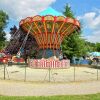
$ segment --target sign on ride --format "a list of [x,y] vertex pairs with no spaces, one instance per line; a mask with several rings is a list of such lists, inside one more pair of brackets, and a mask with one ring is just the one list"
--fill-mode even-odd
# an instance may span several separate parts
[[43,69],[48,68],[46,69],[51,68],[60,68],[58,69],[62,68],[63,69],[71,67],[70,66],[70,60],[60,60],[62,61],[58,60],[52,60],[40,59],[42,60],[38,59],[33,59],[35,60],[31,59],[30,58],[29,67],[34,68],[45,68]]

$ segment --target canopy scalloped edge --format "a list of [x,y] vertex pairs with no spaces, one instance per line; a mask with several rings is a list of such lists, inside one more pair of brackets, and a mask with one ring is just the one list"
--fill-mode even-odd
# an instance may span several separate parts
[[61,16],[55,16],[49,15],[43,16],[37,15],[33,17],[28,17],[26,18],[21,20],[19,24],[19,26],[20,26],[26,23],[38,22],[40,21],[44,22],[47,21],[60,22],[60,21],[63,22],[70,23],[75,25],[79,28],[80,28],[80,24],[78,20],[72,18]]

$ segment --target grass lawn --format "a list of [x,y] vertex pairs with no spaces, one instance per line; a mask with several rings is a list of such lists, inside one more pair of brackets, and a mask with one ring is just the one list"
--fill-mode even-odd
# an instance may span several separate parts
[[24,97],[26,96],[22,97],[8,96],[0,96],[0,100],[100,100],[100,93],[96,94],[86,95],[81,95],[67,96],[46,96],[48,97],[40,96],[36,96],[38,97],[33,96],[32,98],[32,96],[28,96]]

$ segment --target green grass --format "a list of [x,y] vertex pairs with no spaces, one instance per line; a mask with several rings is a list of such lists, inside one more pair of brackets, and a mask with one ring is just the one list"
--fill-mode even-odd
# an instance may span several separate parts
[[22,97],[8,96],[0,96],[0,100],[100,100],[100,93],[96,94],[86,95],[80,95],[66,96],[46,96],[48,97],[40,96],[36,96],[38,97],[33,96],[32,98],[32,96],[28,96],[24,97],[26,96]]

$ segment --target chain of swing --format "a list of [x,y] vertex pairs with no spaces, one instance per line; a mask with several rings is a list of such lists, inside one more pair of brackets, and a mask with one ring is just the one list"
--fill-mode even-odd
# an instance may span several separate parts
[[26,43],[29,35],[32,28],[32,23],[31,26],[30,26],[28,31],[26,35],[20,48],[19,49],[18,54],[17,52],[17,56],[21,57],[20,56],[21,49],[24,49]]
[[[21,49],[24,49],[25,45],[29,35],[32,28],[32,23],[31,26],[30,26],[28,31],[24,39],[22,44],[19,49],[17,55],[17,56],[21,57],[20,56]],[[58,40],[60,45],[59,52],[60,50],[59,55],[62,51],[61,40],[61,36],[59,31],[58,33]],[[16,31],[13,35],[12,37],[14,38],[16,35],[17,34],[21,31],[19,29],[17,30]],[[56,34],[55,29],[54,27],[54,31],[53,42],[55,42],[56,36],[55,37]],[[44,50],[44,52],[42,56],[43,58],[46,52],[46,50]],[[55,57],[55,52],[54,55]],[[75,31],[76,33],[76,30]],[[55,45],[55,44],[54,43],[54,45]],[[54,52],[54,51],[53,50],[53,52]]]
[[[32,23],[31,26],[30,26],[28,31],[23,41],[22,45],[21,45],[19,50],[17,54],[18,55],[20,56],[20,52],[22,48],[24,48],[29,35],[32,28]],[[58,36],[58,38],[60,46],[59,50],[61,51],[58,53],[62,52],[61,40],[61,36],[59,31]],[[19,31],[18,29],[12,37],[14,38],[16,35],[17,33],[18,35]],[[55,30],[54,30],[53,43],[55,40],[55,34],[56,36]],[[43,57],[46,51],[44,49]],[[76,32],[76,31],[75,30],[75,32]],[[54,53],[54,55],[55,55],[55,54]]]
[[[61,44],[61,40],[60,31],[58,34],[58,39],[60,46],[59,51],[61,52],[56,51],[59,53],[57,54],[61,54],[62,49]],[[56,35],[55,28],[54,26],[53,37],[53,41],[54,43],[56,39]],[[42,55],[43,59],[44,58],[46,54],[46,50],[44,48],[44,51]],[[55,56],[55,49],[54,51],[55,47],[54,49],[55,44],[53,44],[53,51],[52,49],[53,53],[53,56]],[[55,22],[54,23],[55,25]]]

